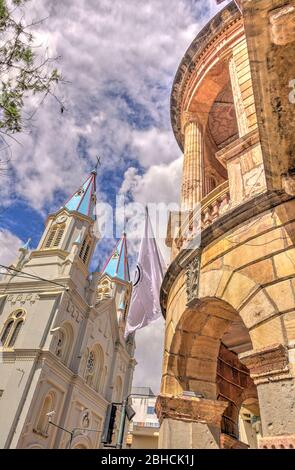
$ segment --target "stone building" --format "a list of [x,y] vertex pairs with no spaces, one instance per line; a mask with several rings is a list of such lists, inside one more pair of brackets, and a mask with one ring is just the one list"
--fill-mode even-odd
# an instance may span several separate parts
[[[241,12],[233,1],[214,17],[192,42],[180,64],[174,81],[171,98],[171,120],[176,139],[184,154],[181,199],[184,216],[178,225],[179,213],[171,213],[166,243],[172,248],[172,259],[161,288],[161,306],[166,322],[165,345],[161,391],[156,406],[160,424],[159,448],[235,448],[253,446],[264,448],[295,448],[295,440],[295,211],[295,2],[283,0],[240,0]],[[247,439],[249,427],[241,432],[241,418],[250,423],[256,434]]]
[[96,171],[93,171],[77,192],[73,194],[62,208],[47,218],[46,227],[36,250],[30,251],[28,245],[21,248],[19,257],[0,281],[0,338],[1,342],[0,371],[0,448],[99,448],[102,428],[107,406],[111,401],[120,402],[130,391],[134,366],[134,342],[131,336],[126,342],[123,335],[131,291],[128,264],[126,238],[123,234],[102,272],[89,273],[89,266],[97,240],[94,230],[96,197],[95,192]]

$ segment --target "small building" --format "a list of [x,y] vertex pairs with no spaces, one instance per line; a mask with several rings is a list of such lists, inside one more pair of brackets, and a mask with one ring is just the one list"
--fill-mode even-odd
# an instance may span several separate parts
[[126,441],[126,447],[134,449],[158,449],[159,423],[155,410],[156,397],[150,387],[133,387],[130,402],[136,414],[130,423]]

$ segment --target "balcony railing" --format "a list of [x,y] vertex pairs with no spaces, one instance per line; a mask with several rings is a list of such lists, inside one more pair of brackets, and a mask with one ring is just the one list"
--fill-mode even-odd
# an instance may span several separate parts
[[230,206],[230,202],[229,187],[228,181],[226,181],[218,186],[212,191],[204,198],[202,199],[201,206],[201,225],[202,229],[207,228],[211,224],[228,210]]
[[170,217],[168,223],[167,235],[166,242],[167,246],[172,246],[173,239],[175,242],[178,250],[188,245],[200,232],[200,231],[205,229],[217,220],[221,216],[229,210],[231,205],[230,201],[229,186],[228,180],[218,186],[205,197],[201,200],[201,206],[193,211],[182,211],[170,213]]

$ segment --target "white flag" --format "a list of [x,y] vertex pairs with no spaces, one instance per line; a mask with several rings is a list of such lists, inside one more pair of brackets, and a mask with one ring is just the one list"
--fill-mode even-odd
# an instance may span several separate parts
[[147,209],[146,209],[144,234],[141,242],[138,260],[129,311],[127,318],[125,333],[125,338],[136,330],[144,327],[156,320],[161,316],[160,298],[160,289],[163,278],[164,270],[164,262],[158,249],[154,236]]

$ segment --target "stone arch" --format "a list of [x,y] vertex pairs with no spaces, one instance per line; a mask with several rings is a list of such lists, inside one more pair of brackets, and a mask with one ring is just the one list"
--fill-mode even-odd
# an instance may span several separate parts
[[49,390],[46,394],[43,399],[41,403],[42,403],[40,410],[37,416],[35,431],[39,434],[40,434],[47,437],[49,429],[49,420],[48,413],[55,411],[57,400],[56,394],[53,390]]
[[239,439],[239,411],[244,400],[250,396],[257,398],[256,388],[251,378],[247,367],[240,362],[238,354],[252,349],[252,344],[249,332],[237,310],[226,301],[215,297],[206,297],[196,301],[192,307],[186,309],[175,326],[171,321],[169,328],[173,328],[174,332],[169,351],[166,351],[166,366],[164,361],[164,371],[162,387],[162,393],[173,395],[189,394],[200,398],[222,401],[228,404],[222,416],[221,423],[221,432],[235,440]]
[[[273,338],[270,343],[280,343],[283,336],[277,315],[280,313],[280,308],[271,297],[271,291],[272,287],[266,287],[256,282],[256,280],[249,275],[234,270],[229,268],[220,270],[212,270],[201,273],[199,290],[198,295],[201,299],[209,297],[218,299],[228,304],[239,316],[248,330],[254,348],[261,348],[269,345],[268,342],[270,337],[269,332],[271,332]],[[257,332],[259,328],[261,333]]]
[[30,445],[26,448],[31,449],[44,449],[44,447],[42,445],[38,444],[34,444]]
[[219,352],[221,339],[228,330],[232,322],[239,318],[237,312],[228,304],[220,299],[212,298],[205,298],[207,299],[198,300],[194,308],[187,308],[182,315],[176,325],[174,325],[175,330],[168,354],[166,369],[168,377],[168,383],[163,386],[170,389],[173,384],[174,392],[179,393],[186,390],[202,394],[205,398],[212,399],[216,399],[217,392],[216,387],[216,381],[217,359]]

